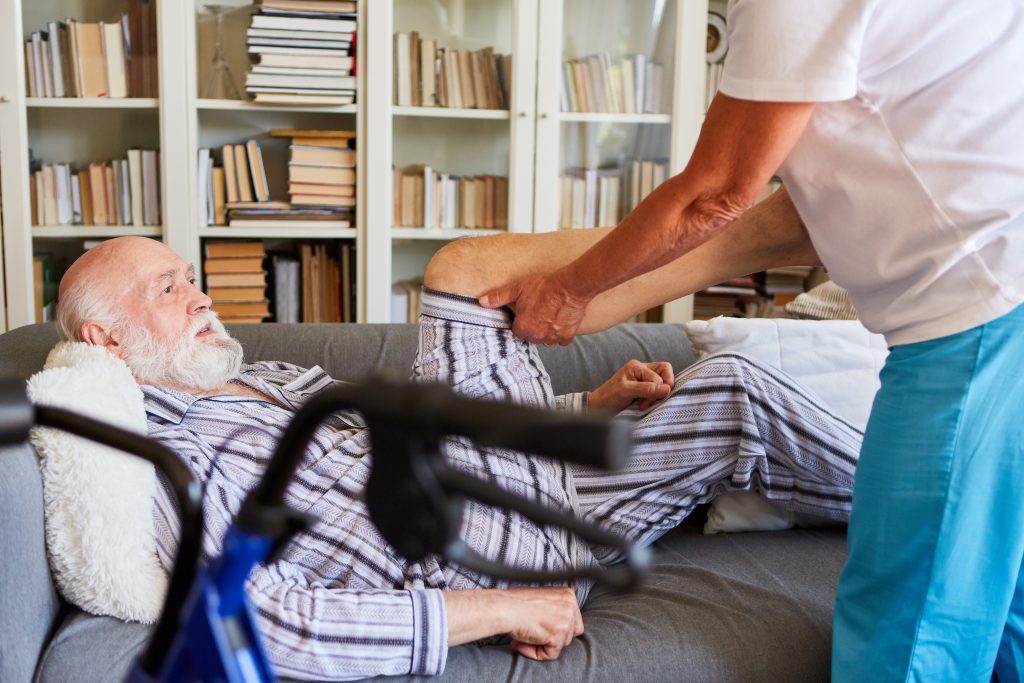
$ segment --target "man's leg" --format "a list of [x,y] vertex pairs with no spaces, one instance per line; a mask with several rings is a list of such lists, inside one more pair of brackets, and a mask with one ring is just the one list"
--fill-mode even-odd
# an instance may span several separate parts
[[1019,364],[1024,351],[1024,311],[1024,306],[986,325],[940,339],[894,347],[885,363],[858,465],[848,536],[849,555],[839,583],[835,614],[832,678],[836,681],[989,681],[999,653],[999,679],[1015,680],[1013,651],[1021,652],[1021,599],[1017,593],[1024,547],[1024,389]]
[[[862,438],[861,432],[826,408],[822,401],[785,374],[737,353],[711,356],[678,374],[670,396],[644,413],[629,408],[619,416],[626,419],[638,419],[631,458],[622,471],[608,472],[579,467],[572,467],[583,516],[639,543],[648,544],[678,524],[694,507],[725,491],[751,490],[793,511],[841,521],[849,514],[855,465]],[[603,564],[622,559],[609,548],[594,551]]]
[[[605,329],[647,309],[737,276],[777,266],[814,264],[819,262],[802,223],[784,188],[751,209],[715,238],[666,266],[622,284],[598,296],[589,306],[579,333],[584,334]],[[535,234],[513,234],[458,240],[441,249],[431,262],[425,275],[425,285],[430,288],[477,297],[494,288],[528,275],[554,271],[577,258],[608,233],[611,229],[587,229]]]
[[[533,345],[515,337],[511,331],[511,316],[507,311],[484,309],[471,297],[425,288],[423,293],[419,348],[413,367],[413,378],[418,381],[443,382],[470,398],[509,401],[536,407],[552,408],[554,401],[550,380]],[[469,501],[464,510],[460,536],[473,551],[491,560],[523,569],[554,571],[593,566],[595,561],[587,545],[565,530],[535,524],[518,514]],[[464,439],[449,439],[444,450],[451,465],[517,495],[558,510],[576,512],[576,493],[566,464],[547,459],[527,457],[506,449],[478,448]],[[483,577],[457,566],[442,566],[450,590],[509,587],[509,583]],[[586,585],[576,591],[581,602],[586,595]]]

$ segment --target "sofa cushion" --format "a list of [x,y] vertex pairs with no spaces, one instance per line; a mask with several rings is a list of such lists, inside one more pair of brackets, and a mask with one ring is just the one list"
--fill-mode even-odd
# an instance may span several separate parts
[[[755,533],[703,538],[694,527],[681,527],[654,545],[654,566],[644,586],[632,594],[596,588],[583,609],[586,634],[566,648],[556,662],[538,662],[521,657],[504,645],[452,647],[444,675],[432,680],[454,683],[478,683],[482,681],[573,681],[651,683],[671,681],[740,683],[760,681],[817,682],[829,679],[830,629],[835,588],[846,551],[843,532],[832,530],[793,530],[783,533]],[[143,647],[149,628],[78,612],[63,625],[42,661],[39,681],[92,680],[120,680]],[[422,680],[417,677],[380,678],[381,683]]]

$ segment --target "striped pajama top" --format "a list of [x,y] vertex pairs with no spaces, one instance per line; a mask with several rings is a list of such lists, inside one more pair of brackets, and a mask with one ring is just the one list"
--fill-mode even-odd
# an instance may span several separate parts
[[[368,433],[360,416],[350,412],[333,415],[318,428],[285,496],[288,506],[317,515],[321,521],[307,533],[298,534],[277,562],[254,569],[246,586],[265,645],[278,674],[307,679],[350,679],[382,674],[436,674],[442,672],[447,655],[446,615],[441,590],[497,587],[501,585],[446,566],[435,558],[412,565],[396,554],[371,523],[362,497],[370,469]],[[222,539],[248,491],[256,485],[294,411],[311,396],[337,382],[319,367],[305,369],[277,361],[245,365],[238,380],[273,397],[280,405],[241,396],[200,397],[167,388],[143,386],[150,435],[175,452],[205,485],[203,554],[206,559],[220,555]],[[504,560],[526,566],[537,567],[536,545],[562,555],[560,562],[539,560],[539,568],[592,562],[582,545],[555,532],[546,532],[519,518],[520,532],[505,540]],[[565,489],[564,468],[549,463],[525,477],[518,459],[488,458],[489,471],[522,495],[524,482],[543,491],[547,500],[569,508],[570,495]],[[177,508],[165,488],[159,486],[154,508],[158,553],[163,564],[170,571],[179,535]],[[483,534],[463,529],[463,539],[477,538],[477,550],[489,554],[492,534],[486,527],[494,518],[505,527],[516,516],[500,515],[480,505],[465,514],[466,519],[483,518]],[[585,403],[585,393],[557,398],[558,406],[580,409]],[[523,557],[509,557],[508,546],[518,548]]]

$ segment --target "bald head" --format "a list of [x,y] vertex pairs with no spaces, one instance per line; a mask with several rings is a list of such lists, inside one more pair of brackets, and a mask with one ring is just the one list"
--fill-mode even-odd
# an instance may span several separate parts
[[162,242],[139,237],[122,237],[107,241],[88,251],[71,266],[62,279],[59,294],[58,322],[62,337],[104,347],[124,360],[140,383],[172,387],[194,392],[220,386],[237,373],[242,359],[241,345],[225,331],[211,308],[211,300],[197,288],[194,269]]
[[150,298],[156,281],[162,276],[177,274],[184,276],[188,267],[168,246],[156,240],[134,236],[125,236],[105,241],[87,251],[71,265],[61,280],[58,301],[58,329],[63,339],[83,340],[83,326],[90,321],[98,322],[108,331],[137,314],[139,304]]

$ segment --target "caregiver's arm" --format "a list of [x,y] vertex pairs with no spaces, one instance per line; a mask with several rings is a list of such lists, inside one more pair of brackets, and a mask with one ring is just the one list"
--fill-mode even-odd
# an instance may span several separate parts
[[588,303],[602,292],[669,263],[719,234],[748,208],[794,146],[813,112],[814,103],[755,102],[731,98],[720,93],[713,100],[692,157],[683,172],[658,187],[603,239],[571,263],[551,273],[526,279],[481,301],[490,306],[512,304],[516,311],[515,332],[535,341],[567,343],[575,333]]

